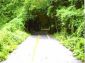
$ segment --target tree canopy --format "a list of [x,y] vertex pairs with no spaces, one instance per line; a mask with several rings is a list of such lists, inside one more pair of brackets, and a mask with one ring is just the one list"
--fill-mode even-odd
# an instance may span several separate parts
[[[84,8],[84,1],[82,0],[0,0],[0,61],[2,61],[7,58],[8,53],[12,52],[16,47],[19,44],[28,36],[29,33],[30,35],[30,31],[37,30],[39,31],[43,28],[50,28],[49,33],[53,33],[52,36],[53,34],[55,38],[59,39],[62,43],[63,44],[68,48],[73,51],[74,55],[75,56],[79,59],[84,60],[84,31],[83,33],[84,29],[84,16],[83,18],[84,14],[83,12]],[[31,28],[29,27],[32,26]],[[32,29],[33,26],[33,30]],[[30,23],[32,24],[29,24]],[[32,30],[29,30],[30,29]]]

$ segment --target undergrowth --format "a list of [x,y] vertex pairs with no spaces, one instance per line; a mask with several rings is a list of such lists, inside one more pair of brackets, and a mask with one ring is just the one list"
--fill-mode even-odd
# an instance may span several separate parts
[[23,27],[21,22],[22,20],[23,19],[16,18],[15,19],[6,24],[5,25],[0,31],[0,61],[2,61],[6,59],[9,53],[11,53],[17,46],[19,44],[25,40],[26,38],[27,36],[28,38],[28,32],[27,34],[24,30],[23,32]]
[[[83,14],[84,16],[83,9],[84,9],[83,6],[83,0],[65,0],[67,1],[61,0],[11,0],[13,1],[7,0],[0,0],[0,61],[2,61],[6,59],[9,53],[11,53],[17,46],[19,44],[24,41],[27,36],[29,36],[29,32],[28,34],[25,30],[25,26],[24,25],[26,20],[29,21],[29,19],[36,19],[33,17],[36,17],[40,12],[43,13],[52,20],[51,23],[48,23],[48,21],[50,21],[49,19],[47,22],[47,24],[50,24],[50,29],[53,28],[53,32],[54,31],[58,32],[54,34],[54,36],[55,38],[60,40],[61,43],[72,51],[73,51],[74,56],[75,56],[79,59],[83,61],[84,61],[84,40],[85,40],[83,36],[84,27]],[[63,34],[61,33],[59,32],[63,32]],[[43,21],[42,23],[44,23]]]
[[[26,13],[25,6],[20,7],[22,6],[17,6],[17,9],[12,11],[15,13],[13,14],[8,13],[8,15],[13,16],[15,17],[11,18],[7,16],[4,14],[3,15],[4,17],[0,17],[1,18],[3,19],[0,19],[0,62],[6,60],[8,55],[10,54],[8,53],[11,53],[15,48],[16,50],[16,47],[24,41],[29,35],[28,33],[24,31],[24,23],[26,16],[25,15]],[[9,7],[9,12],[13,10],[10,10],[12,8]],[[8,19],[10,20],[5,20],[4,21],[5,17]],[[10,5],[12,5],[11,3]],[[6,10],[5,12],[7,12]]]
[[53,37],[60,41],[61,45],[62,44],[67,48],[72,51],[74,56],[78,59],[84,61],[84,54],[85,56],[84,50],[84,46],[85,42],[84,44],[85,39],[81,37],[73,36],[69,36],[68,34],[68,36],[61,33],[60,34],[56,33],[52,36],[55,36]]

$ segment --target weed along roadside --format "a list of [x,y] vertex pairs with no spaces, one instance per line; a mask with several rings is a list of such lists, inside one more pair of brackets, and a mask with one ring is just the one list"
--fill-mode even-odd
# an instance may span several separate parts
[[56,63],[80,63],[82,62],[78,60],[73,56],[72,52],[61,44],[60,43],[60,42],[50,37],[48,38],[45,34],[44,36],[42,35],[38,36],[31,36],[27,38],[23,43],[22,41],[22,45],[21,43],[16,50],[11,54],[9,56],[7,60],[1,63],[42,63],[40,62],[45,63],[49,62],[47,63],[53,63],[51,62]]
[[[8,0],[4,1],[5,0],[1,0],[0,3],[0,62],[5,61],[10,53],[11,53],[20,45],[18,44],[22,44],[24,40],[26,40],[27,37],[31,35],[34,36],[36,36],[37,34],[36,45],[34,45],[34,53],[35,51],[36,53],[36,47],[37,49],[40,40],[38,40],[42,38],[38,36],[42,36],[46,38],[48,34],[48,39],[50,38],[49,35],[55,37],[53,38],[59,40],[59,42],[72,52],[74,56],[75,57],[83,62],[84,62],[84,39],[84,23],[83,19],[84,13],[83,14],[84,6],[84,1],[82,0],[68,0],[64,1],[60,0],[22,0],[11,0],[13,1]],[[35,57],[35,53],[34,54],[34,58]],[[46,36],[43,36],[44,35]]]

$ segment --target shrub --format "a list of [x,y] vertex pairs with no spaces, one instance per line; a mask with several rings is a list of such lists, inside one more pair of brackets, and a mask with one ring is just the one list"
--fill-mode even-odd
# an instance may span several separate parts
[[[75,32],[76,32],[76,31],[79,27],[81,24],[82,22],[83,24],[83,9],[75,9],[75,7],[71,6],[67,8],[66,7],[60,8],[62,9],[57,9],[56,12],[57,12],[56,16],[59,17],[60,21],[61,19],[62,27],[61,25],[62,29],[64,29],[67,33],[71,34]],[[82,27],[81,29],[83,29]]]
[[80,37],[73,36],[69,36],[65,35],[67,36],[61,34],[60,32],[60,34],[56,33],[55,35],[54,33],[54,37],[58,40],[60,41],[60,44],[61,42],[64,46],[72,51],[74,56],[78,58],[76,59],[79,59],[83,61],[84,61],[84,53],[85,55],[84,50],[84,41],[85,39]]

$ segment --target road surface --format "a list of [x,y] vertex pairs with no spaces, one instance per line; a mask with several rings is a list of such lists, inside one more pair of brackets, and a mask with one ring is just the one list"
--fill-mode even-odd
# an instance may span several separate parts
[[7,60],[1,63],[80,63],[82,62],[73,57],[72,52],[70,51],[62,45],[59,43],[60,42],[52,38],[47,35],[43,35],[41,36],[31,36],[26,39],[22,44],[21,43],[15,51],[14,49],[14,52],[9,55]]

